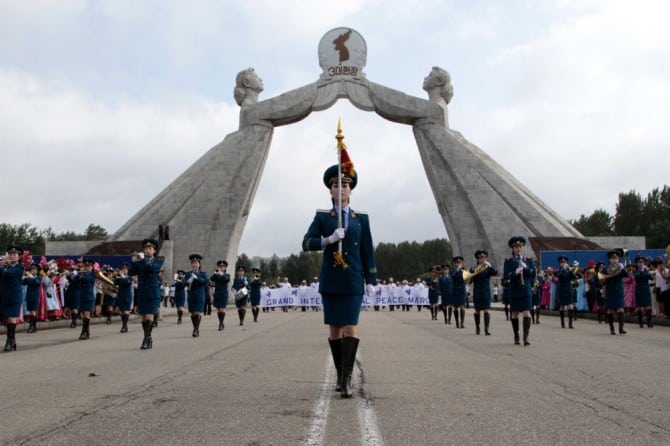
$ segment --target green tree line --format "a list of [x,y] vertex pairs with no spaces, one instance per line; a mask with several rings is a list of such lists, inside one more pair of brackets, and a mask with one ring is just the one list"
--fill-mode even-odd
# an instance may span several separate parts
[[571,224],[585,236],[646,236],[646,247],[650,249],[661,249],[670,244],[670,187],[666,185],[661,189],[655,188],[643,198],[639,193],[633,190],[629,192],[619,194],[614,217],[602,209],[598,209],[588,216],[582,214],[577,220],[569,220]]
[[8,244],[16,243],[34,255],[43,255],[45,252],[45,243],[47,240],[52,241],[85,241],[104,240],[108,234],[106,230],[98,225],[90,224],[83,233],[77,233],[73,231],[68,231],[60,233],[55,233],[52,228],[40,229],[28,223],[24,223],[19,225],[13,225],[5,223],[0,223],[0,249],[4,249]]

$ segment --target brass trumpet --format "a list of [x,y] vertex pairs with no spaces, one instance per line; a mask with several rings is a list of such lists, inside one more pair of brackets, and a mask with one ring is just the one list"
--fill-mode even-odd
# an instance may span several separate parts
[[598,272],[598,279],[601,284],[604,284],[608,280],[613,277],[619,274],[624,267],[619,263],[608,266],[606,274],[601,271]]
[[100,269],[95,272],[96,281],[97,279],[99,287],[104,294],[111,296],[118,291],[118,287],[111,278],[107,277]]
[[464,269],[463,272],[463,280],[467,283],[469,284],[473,280],[475,276],[481,273],[487,269],[491,265],[487,262],[485,262],[478,265],[477,266],[472,273],[468,270]]

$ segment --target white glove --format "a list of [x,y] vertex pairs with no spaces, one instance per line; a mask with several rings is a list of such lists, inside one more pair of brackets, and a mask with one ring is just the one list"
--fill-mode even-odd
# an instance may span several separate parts
[[525,269],[528,266],[522,261],[520,261],[519,264],[520,267]]
[[327,239],[329,243],[329,244],[333,244],[345,238],[345,230],[342,228],[337,228]]
[[521,267],[519,267],[515,270],[516,274],[521,274],[523,271],[523,267],[519,266]]

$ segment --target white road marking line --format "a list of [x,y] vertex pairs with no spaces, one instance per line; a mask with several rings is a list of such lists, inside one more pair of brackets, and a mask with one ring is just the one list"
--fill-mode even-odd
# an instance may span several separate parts
[[367,388],[366,382],[361,360],[361,355],[359,351],[354,374],[359,390],[357,397],[357,402],[359,425],[361,432],[361,445],[366,446],[383,446],[384,444],[378,425],[377,420],[376,413]]
[[335,375],[335,371],[330,352],[327,357],[324,375],[323,379],[321,383],[318,397],[313,407],[310,424],[304,445],[307,446],[321,446],[323,443],[330,406],[330,397],[332,393],[332,385]]

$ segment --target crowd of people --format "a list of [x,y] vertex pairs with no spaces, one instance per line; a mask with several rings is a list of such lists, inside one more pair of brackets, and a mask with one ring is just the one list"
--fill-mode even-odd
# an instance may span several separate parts
[[[192,337],[198,337],[201,317],[212,314],[213,307],[219,322],[218,330],[222,332],[231,295],[241,326],[245,323],[247,307],[251,307],[253,321],[257,322],[261,311],[319,311],[322,305],[292,305],[262,306],[261,295],[278,288],[295,289],[297,295],[318,295],[319,279],[315,276],[309,284],[306,279],[293,287],[286,278],[276,279],[277,285],[268,285],[257,267],[248,278],[244,266],[238,266],[233,277],[227,272],[228,261],[218,259],[214,273],[208,276],[201,268],[202,257],[197,254],[190,255],[191,271],[179,270],[173,279],[163,279],[161,262],[156,261],[152,269],[159,298],[156,310],[143,308],[138,303],[140,288],[151,289],[145,284],[140,284],[138,267],[153,257],[145,254],[118,268],[101,267],[85,257],[78,263],[68,260],[32,263],[32,258],[17,245],[9,245],[2,266],[2,317],[7,329],[6,351],[16,350],[16,324],[26,323],[26,333],[35,333],[39,321],[69,319],[72,329],[81,324],[80,340],[90,338],[90,318],[103,317],[109,325],[115,316],[121,319],[121,333],[127,333],[130,314],[143,314],[144,348],[152,348],[151,332],[160,318],[160,306],[177,308],[177,324],[181,324],[184,312],[190,312],[193,328]],[[670,308],[670,262],[661,258],[653,259],[638,256],[633,263],[624,266],[620,261],[624,254],[613,249],[608,255],[611,263],[590,261],[584,269],[564,256],[557,257],[557,267],[548,267],[529,278],[531,285],[531,305],[529,311],[532,324],[538,324],[542,309],[558,311],[562,328],[573,328],[579,312],[590,312],[597,315],[598,322],[613,325],[615,314],[619,325],[619,333],[624,334],[623,317],[625,313],[636,316],[640,327],[653,327],[653,317],[669,317],[665,310]],[[486,249],[475,252],[476,265],[467,269],[461,256],[455,256],[451,262],[431,267],[425,279],[395,281],[392,277],[365,286],[364,311],[406,311],[427,309],[433,321],[443,314],[445,324],[451,325],[453,318],[456,328],[465,328],[465,314],[472,304],[475,333],[480,335],[482,322],[484,335],[491,335],[489,310],[492,302],[502,301],[507,320],[510,320],[509,280],[488,262]],[[623,299],[610,309],[606,306],[607,282],[613,279],[622,286],[609,292],[622,294]],[[405,303],[405,297],[415,294],[428,296],[427,305],[412,305]],[[12,291],[20,290],[20,298],[11,298]],[[158,245],[147,239],[146,243],[156,250]],[[382,305],[365,304],[382,301]]]

